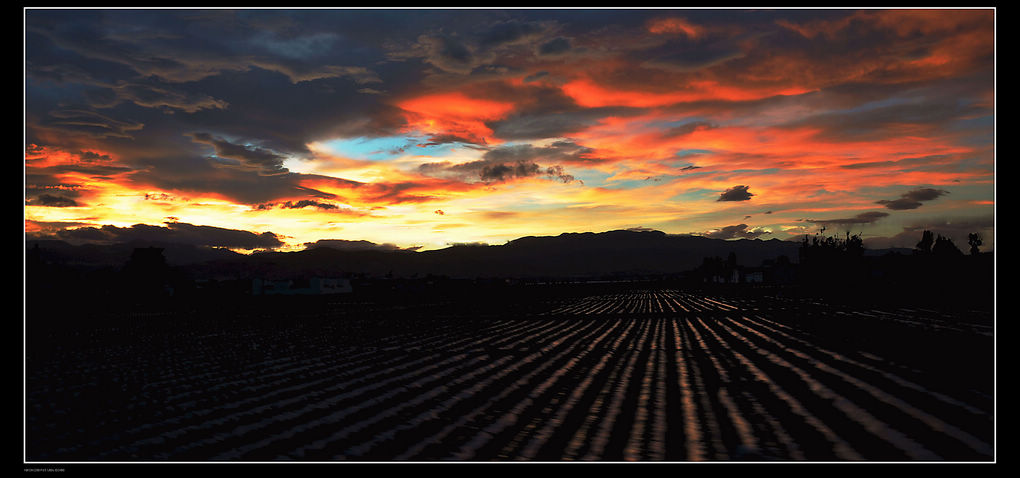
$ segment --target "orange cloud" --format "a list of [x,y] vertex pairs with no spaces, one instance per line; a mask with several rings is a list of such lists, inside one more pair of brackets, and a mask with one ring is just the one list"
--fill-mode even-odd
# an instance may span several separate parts
[[432,135],[453,135],[463,137],[465,140],[485,144],[493,141],[493,132],[483,122],[500,119],[514,109],[514,103],[489,100],[469,97],[459,92],[451,92],[426,95],[415,97],[398,102],[397,106],[405,111],[409,129]]
[[677,85],[677,90],[662,92],[617,89],[605,85],[601,85],[590,79],[582,78],[563,84],[562,90],[578,104],[589,108],[613,106],[622,106],[638,108],[661,107],[675,104],[702,101],[751,101],[776,96],[798,95],[811,91],[811,89],[793,85],[744,87],[723,84],[715,80],[689,80]]
[[659,34],[674,34],[681,33],[692,39],[700,38],[704,33],[704,28],[694,24],[683,18],[677,17],[671,17],[667,18],[660,18],[649,21],[647,25],[647,30],[652,33]]
[[778,19],[777,24],[797,32],[807,38],[812,39],[820,35],[831,37],[838,34],[855,22],[861,25],[893,32],[900,37],[904,37],[915,34],[928,35],[955,31],[991,20],[995,13],[989,9],[977,9],[973,10],[959,9],[948,10],[932,9],[878,9],[857,11],[853,14],[830,20],[816,20],[800,23]]
[[990,10],[893,9],[889,10],[865,10],[834,20],[815,20],[803,23],[780,20],[777,24],[797,32],[809,39],[821,41],[841,41],[838,37],[854,26],[871,29],[872,33],[893,35],[896,40],[877,43],[863,49],[853,58],[834,58],[832,62],[819,63],[814,59],[780,58],[773,69],[776,73],[784,72],[801,77],[810,71],[819,81],[818,86],[836,81],[867,80],[885,83],[921,81],[952,76],[974,67],[977,61],[986,61],[994,52],[994,12]]
[[[715,204],[712,195],[703,195],[702,203],[686,203],[702,211],[722,211],[726,209],[746,209],[749,204],[766,204],[790,210],[811,202],[814,212],[829,211],[834,207],[845,209],[874,207],[874,198],[861,193],[862,189],[924,184],[941,185],[977,184],[988,179],[989,172],[982,164],[966,169],[959,166],[961,160],[981,152],[970,147],[957,144],[953,137],[930,131],[928,136],[910,135],[855,141],[829,139],[813,127],[791,128],[728,126],[682,128],[683,134],[671,134],[661,127],[662,116],[648,115],[634,118],[612,118],[577,135],[576,142],[594,149],[596,155],[606,160],[597,167],[610,174],[606,180],[609,187],[620,181],[639,182],[641,190],[654,191],[657,196],[642,196],[648,204],[695,191],[723,191],[737,184],[749,184],[755,195],[751,202],[723,205]],[[613,196],[600,196],[601,200],[618,204],[634,191],[628,190]],[[694,153],[677,156],[682,150]]]
[[102,163],[116,162],[117,158],[113,153],[96,148],[88,148],[77,151],[69,151],[64,149],[32,144],[26,147],[25,154],[25,166],[31,168],[42,168],[66,165],[92,165]]

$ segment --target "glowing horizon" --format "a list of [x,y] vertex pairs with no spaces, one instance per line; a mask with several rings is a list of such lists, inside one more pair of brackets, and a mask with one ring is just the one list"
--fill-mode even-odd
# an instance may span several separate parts
[[912,247],[927,228],[966,244],[966,233],[981,232],[985,251],[994,249],[995,177],[995,9],[739,10],[172,10],[166,11],[25,9],[25,236],[83,242],[114,239],[136,225],[187,228],[213,246],[244,250],[296,250],[320,240],[361,240],[427,251],[459,243],[501,244],[518,237],[639,228],[723,238],[792,239],[821,230],[861,232],[868,247]]

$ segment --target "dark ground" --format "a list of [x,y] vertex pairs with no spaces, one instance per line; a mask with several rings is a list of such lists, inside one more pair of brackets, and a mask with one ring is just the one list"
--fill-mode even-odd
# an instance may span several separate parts
[[[675,289],[668,283],[629,282],[580,285],[527,285],[485,284],[466,291],[406,290],[328,297],[260,297],[237,301],[168,301],[120,307],[114,304],[28,303],[26,309],[26,448],[28,461],[335,461],[564,461],[568,460],[625,461],[944,461],[985,462],[994,458],[994,314],[962,304],[950,309],[808,298],[799,289],[715,287],[699,291]],[[605,304],[642,304],[650,307],[601,315],[549,314],[569,305],[590,303],[593,311]],[[653,308],[670,296],[690,310],[670,312]],[[731,307],[704,302],[706,296]]]

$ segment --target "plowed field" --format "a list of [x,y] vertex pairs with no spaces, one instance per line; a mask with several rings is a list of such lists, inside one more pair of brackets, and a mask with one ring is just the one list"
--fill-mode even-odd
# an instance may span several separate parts
[[175,323],[173,317],[150,317],[131,325],[86,327],[31,341],[26,368],[26,458],[30,461],[369,461],[502,460],[701,461],[705,460],[802,461],[985,461],[994,459],[993,331],[990,317],[915,309],[851,310],[810,302],[774,298],[740,299],[696,295],[674,290],[638,290],[548,302],[521,317],[455,315],[413,310],[377,314],[366,309],[330,316]]

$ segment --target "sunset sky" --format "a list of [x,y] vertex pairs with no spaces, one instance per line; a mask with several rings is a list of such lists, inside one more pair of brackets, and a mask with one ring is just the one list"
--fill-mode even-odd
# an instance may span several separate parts
[[994,249],[995,10],[517,10],[495,9],[461,10],[72,10],[26,9],[24,13],[25,236],[52,237],[74,243],[156,238],[241,250],[297,250],[321,240],[368,241],[396,248],[439,249],[455,243],[500,243],[523,236],[638,228],[722,238],[797,239],[805,234],[862,233],[867,247],[914,247],[925,228],[952,237],[965,252],[967,233],[981,232],[985,250]]

